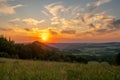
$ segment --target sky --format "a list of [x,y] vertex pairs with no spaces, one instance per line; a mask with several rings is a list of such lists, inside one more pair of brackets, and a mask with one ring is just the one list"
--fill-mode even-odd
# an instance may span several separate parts
[[119,11],[120,5],[119,6],[120,0],[0,0],[0,35],[4,35],[5,37],[9,37],[16,42],[29,42],[38,41],[52,43],[68,43],[97,42],[119,42],[120,40],[120,9]]

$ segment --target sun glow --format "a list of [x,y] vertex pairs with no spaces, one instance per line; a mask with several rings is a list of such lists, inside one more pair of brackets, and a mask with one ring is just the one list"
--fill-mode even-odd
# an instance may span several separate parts
[[47,39],[46,35],[45,37],[44,35],[42,38],[43,41],[46,41]]
[[49,34],[47,33],[43,33],[41,36],[41,40],[44,42],[48,42],[49,38]]

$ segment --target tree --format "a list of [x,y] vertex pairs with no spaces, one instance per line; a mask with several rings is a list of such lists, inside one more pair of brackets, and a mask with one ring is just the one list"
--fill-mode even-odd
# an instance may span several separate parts
[[116,61],[117,65],[120,65],[120,53],[118,53],[116,57]]
[[14,45],[14,41],[10,40],[10,37],[8,41],[4,36],[0,36],[0,52],[8,53],[8,55],[11,55],[9,56],[14,57],[16,54]]

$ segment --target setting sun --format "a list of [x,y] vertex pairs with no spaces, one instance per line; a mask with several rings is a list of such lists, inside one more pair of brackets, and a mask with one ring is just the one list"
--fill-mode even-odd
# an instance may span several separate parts
[[49,34],[48,33],[44,33],[41,35],[41,39],[43,42],[47,42],[49,38]]
[[46,35],[45,37],[44,35],[42,38],[43,41],[46,41],[47,39]]

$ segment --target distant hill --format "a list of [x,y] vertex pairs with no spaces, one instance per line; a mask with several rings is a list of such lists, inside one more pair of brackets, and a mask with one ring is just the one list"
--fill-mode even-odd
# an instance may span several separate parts
[[57,48],[64,52],[66,54],[76,54],[79,55],[77,54],[82,55],[105,55],[118,54],[116,53],[120,52],[120,42],[112,42],[108,43],[52,43],[47,45],[49,45]]
[[55,47],[61,50],[66,49],[73,49],[79,48],[83,47],[81,48],[92,47],[100,47],[113,46],[120,46],[120,42],[111,42],[107,43],[50,43],[47,45]]
[[[58,50],[58,48],[55,47],[52,47],[52,46],[42,43],[38,41],[34,41],[34,42],[32,42],[31,44],[34,44],[45,50]],[[29,44],[30,44],[30,43]]]

